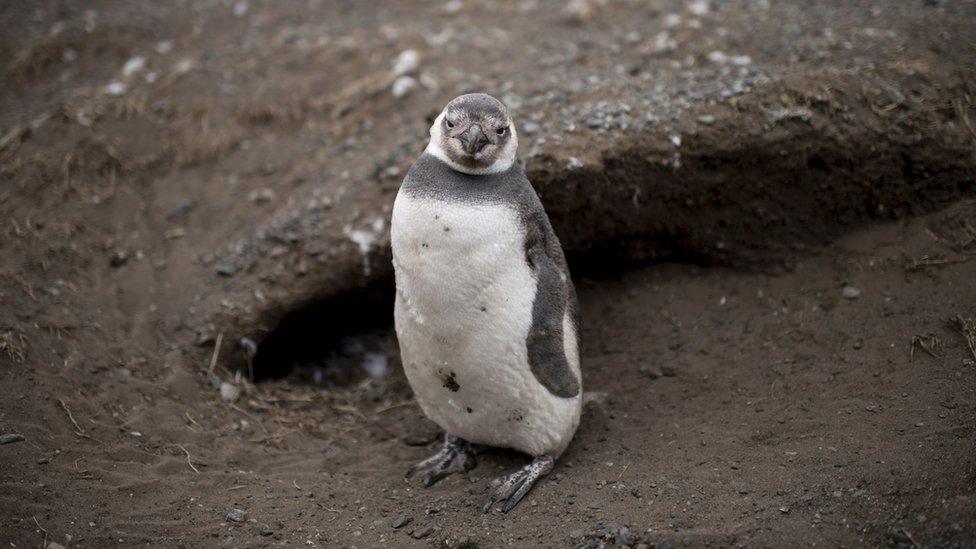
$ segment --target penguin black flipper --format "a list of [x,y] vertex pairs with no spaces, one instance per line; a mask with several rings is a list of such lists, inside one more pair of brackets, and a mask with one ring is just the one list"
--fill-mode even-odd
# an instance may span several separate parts
[[580,384],[568,361],[564,330],[564,317],[568,311],[574,331],[578,329],[578,302],[562,249],[543,208],[536,196],[532,207],[522,215],[526,227],[525,250],[527,262],[536,276],[537,288],[532,311],[532,322],[526,341],[529,365],[535,377],[549,392],[558,397],[571,398],[579,394]]

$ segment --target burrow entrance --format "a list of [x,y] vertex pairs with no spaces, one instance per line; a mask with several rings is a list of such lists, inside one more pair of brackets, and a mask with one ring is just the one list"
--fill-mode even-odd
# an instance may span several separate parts
[[259,345],[252,364],[253,380],[257,382],[287,378],[292,381],[320,386],[347,386],[368,378],[384,378],[396,366],[393,362],[398,353],[393,328],[393,308],[394,286],[391,278],[372,286],[347,292],[333,299],[314,303],[286,314],[275,329],[267,335]]

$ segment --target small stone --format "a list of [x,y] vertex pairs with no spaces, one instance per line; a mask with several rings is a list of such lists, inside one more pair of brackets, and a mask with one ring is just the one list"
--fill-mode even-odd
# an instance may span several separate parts
[[0,445],[14,443],[23,441],[26,439],[23,435],[11,433],[0,435]]
[[249,193],[247,198],[250,203],[257,204],[266,203],[272,201],[276,196],[274,191],[270,188],[261,188],[253,191]]
[[219,391],[221,400],[228,403],[233,403],[237,401],[240,396],[240,389],[235,385],[228,382],[222,382]]
[[123,66],[122,72],[124,76],[131,76],[131,75],[141,71],[145,68],[146,62],[146,58],[143,56],[135,56],[127,61]]
[[171,220],[182,217],[189,213],[192,209],[192,205],[187,201],[183,200],[176,207],[170,210],[163,215],[166,220]]
[[226,518],[229,522],[242,523],[247,520],[247,513],[243,510],[237,508],[233,508],[227,513]]
[[627,528],[622,528],[619,533],[614,536],[613,541],[614,545],[621,546],[631,546],[637,541],[637,537],[633,533],[629,532]]
[[857,338],[854,342],[852,346],[853,346],[853,349],[858,350],[862,348],[863,346],[863,341],[861,338]]
[[129,253],[125,250],[118,250],[112,254],[109,263],[110,267],[114,268],[118,268],[125,264],[129,258]]
[[401,514],[396,517],[391,523],[392,528],[398,529],[411,523],[413,519],[407,515]]
[[422,539],[427,537],[434,532],[434,528],[428,525],[419,528],[412,531],[410,535],[415,539]]
[[523,125],[523,133],[526,135],[534,135],[538,133],[541,129],[539,124],[535,122],[531,121],[526,121]]
[[786,505],[779,507],[779,511],[784,514],[788,514],[790,511],[791,510],[789,506],[784,506]]
[[598,129],[604,127],[604,121],[599,118],[592,117],[585,120],[586,126],[592,129]]
[[714,124],[716,121],[716,117],[712,115],[702,115],[697,118],[697,121],[701,124],[709,126]]
[[963,358],[962,361],[963,366],[970,367],[974,367],[972,366],[976,365],[976,361],[973,360],[975,359],[970,358],[966,357],[968,358]]
[[844,298],[853,300],[860,298],[862,294],[861,290],[853,286],[845,285],[842,289],[842,294]]
[[56,542],[49,542],[46,549],[65,549],[65,546],[62,545]]
[[401,98],[405,96],[417,86],[417,80],[410,76],[399,76],[394,82],[391,89],[392,94],[396,98]]
[[393,70],[396,75],[402,75],[416,71],[419,67],[420,63],[420,55],[418,51],[414,49],[408,49],[400,53],[394,64]]
[[107,85],[104,89],[105,93],[109,95],[116,96],[122,95],[126,92],[127,88],[126,84],[119,81],[113,81]]
[[237,270],[236,265],[232,262],[225,262],[220,264],[216,267],[215,272],[219,275],[225,277],[231,277],[235,275]]

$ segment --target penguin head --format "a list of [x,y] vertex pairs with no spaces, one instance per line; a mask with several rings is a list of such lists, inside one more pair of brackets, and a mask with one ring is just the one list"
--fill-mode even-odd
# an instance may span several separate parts
[[449,102],[435,120],[430,130],[430,141],[427,151],[447,164],[455,170],[466,174],[479,175],[502,172],[510,168],[515,160],[518,142],[514,125],[506,107],[498,100],[488,94],[477,93],[460,96]]

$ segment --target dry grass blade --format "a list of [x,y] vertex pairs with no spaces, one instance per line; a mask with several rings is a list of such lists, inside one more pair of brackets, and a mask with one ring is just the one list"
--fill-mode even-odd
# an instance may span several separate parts
[[31,516],[33,520],[37,526],[44,534],[44,541],[43,546],[47,548],[48,532],[46,529],[42,527],[38,521],[35,516]]
[[213,374],[215,368],[218,360],[222,342],[223,337],[223,333],[219,333],[216,340],[215,345],[214,351],[212,355],[208,370],[208,376]]
[[24,361],[26,357],[26,352],[25,337],[21,334],[17,334],[18,338],[13,331],[8,331],[0,335],[0,352],[6,353],[9,358],[19,363]]
[[910,271],[917,271],[922,270],[927,267],[940,266],[959,263],[963,263],[969,260],[968,258],[959,258],[953,259],[934,257],[930,257],[926,255],[919,258],[906,258],[905,265],[905,270]]
[[199,475],[200,471],[194,465],[191,459],[191,455],[185,447],[179,444],[173,444],[185,453],[187,463],[192,470]]
[[942,348],[943,344],[941,340],[933,334],[930,333],[925,335],[915,335],[912,339],[910,349],[910,361],[914,361],[915,349],[920,348],[934,358],[939,358],[941,355],[936,352]]
[[960,333],[966,341],[968,349],[974,360],[976,360],[976,318],[967,318],[960,315],[957,316],[947,321],[949,325]]
[[67,405],[62,399],[57,399],[62,408],[66,413],[69,419],[75,428],[75,434],[79,436],[85,437],[89,436],[84,432],[84,430],[78,423],[75,419],[70,409]]

